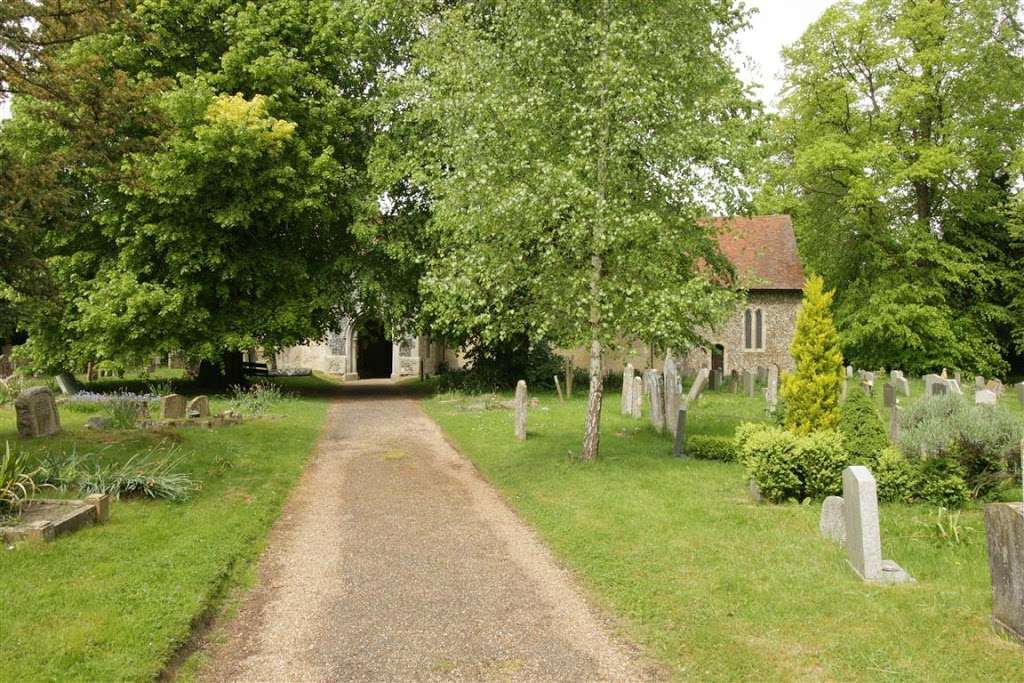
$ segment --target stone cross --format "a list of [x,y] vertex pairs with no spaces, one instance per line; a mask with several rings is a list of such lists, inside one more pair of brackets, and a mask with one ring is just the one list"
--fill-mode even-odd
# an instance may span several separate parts
[[634,419],[640,419],[642,415],[643,389],[643,379],[639,376],[633,377],[633,387],[630,393],[631,397],[631,414]]
[[188,403],[187,412],[187,416],[191,418],[206,418],[210,416],[209,400],[207,396],[202,395],[194,398]]
[[975,404],[977,405],[996,406],[998,402],[998,398],[995,392],[986,389],[975,392]]
[[666,359],[663,373],[664,385],[664,399],[665,421],[667,428],[675,436],[677,427],[675,418],[679,408],[681,392],[681,382],[673,357],[669,356]]
[[621,414],[628,415],[632,414],[632,397],[633,379],[635,375],[633,364],[627,363],[624,369],[623,376],[623,383],[621,401]]
[[1020,643],[1024,645],[1024,503],[995,503],[985,506],[985,522],[993,599],[992,620],[997,630],[1017,639]]
[[774,414],[777,408],[779,384],[779,368],[775,365],[771,365],[768,370],[767,386],[766,391],[766,397],[768,412]]
[[15,400],[16,421],[18,433],[22,438],[34,438],[54,435],[61,431],[60,419],[53,394],[49,388],[40,386],[31,388],[21,393]]
[[160,419],[182,419],[186,417],[186,400],[184,396],[177,394],[171,394],[161,398]]
[[519,440],[525,440],[527,435],[527,410],[528,402],[527,385],[524,380],[519,380],[517,383],[514,402],[515,406],[515,437]]
[[883,386],[883,401],[884,407],[890,408],[894,406],[896,401],[896,394],[895,387],[890,383],[888,383]]
[[659,434],[663,431],[665,426],[665,418],[663,400],[664,392],[662,374],[656,370],[651,369],[644,372],[644,381],[649,402],[649,417],[651,424]]
[[881,551],[880,528],[876,481],[867,467],[857,465],[848,467],[843,472],[843,512],[848,562],[861,578],[867,582],[898,583],[914,580],[895,563],[883,561]]
[[676,424],[674,432],[675,433],[674,450],[673,452],[675,457],[680,458],[685,457],[686,425],[687,410],[686,406],[680,406],[677,410],[675,424]]
[[691,386],[687,396],[687,405],[691,404],[697,400],[707,385],[709,376],[709,370],[706,368],[701,368],[697,374]]

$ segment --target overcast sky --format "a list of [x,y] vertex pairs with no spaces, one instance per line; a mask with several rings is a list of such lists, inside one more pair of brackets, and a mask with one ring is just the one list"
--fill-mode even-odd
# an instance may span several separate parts
[[[752,70],[744,69],[744,77],[749,81],[755,81],[763,84],[758,93],[769,106],[778,95],[781,86],[779,77],[782,69],[782,62],[779,53],[782,46],[795,41],[811,23],[819,17],[824,10],[837,0],[747,0],[747,5],[758,10],[751,20],[752,26],[740,38],[743,50],[756,64]],[[0,118],[7,118],[7,106],[0,103]]]

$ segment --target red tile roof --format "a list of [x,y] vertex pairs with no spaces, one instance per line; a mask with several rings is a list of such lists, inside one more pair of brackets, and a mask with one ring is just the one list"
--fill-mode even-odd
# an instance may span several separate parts
[[740,286],[749,289],[788,290],[802,290],[805,277],[797,246],[791,219],[788,215],[767,215],[750,217],[717,218],[714,223],[719,230],[718,240],[722,252],[735,266]]

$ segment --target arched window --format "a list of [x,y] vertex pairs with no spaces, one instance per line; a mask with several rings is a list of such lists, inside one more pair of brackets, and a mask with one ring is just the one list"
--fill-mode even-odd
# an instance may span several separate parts
[[760,351],[765,349],[765,342],[764,316],[761,308],[747,308],[744,313],[743,327],[744,343],[744,349],[748,351]]

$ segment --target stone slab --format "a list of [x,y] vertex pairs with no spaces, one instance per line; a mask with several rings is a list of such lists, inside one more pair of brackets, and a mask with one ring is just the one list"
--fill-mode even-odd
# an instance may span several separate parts
[[1024,503],[997,503],[987,505],[985,509],[985,521],[993,599],[992,620],[996,629],[1024,644]]
[[819,530],[823,537],[827,538],[841,545],[845,544],[845,523],[843,505],[843,498],[838,496],[829,496],[823,501],[819,523]]

